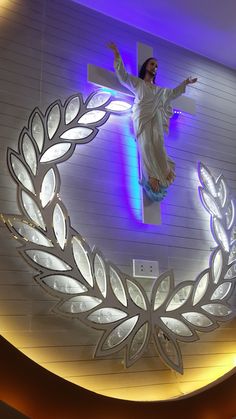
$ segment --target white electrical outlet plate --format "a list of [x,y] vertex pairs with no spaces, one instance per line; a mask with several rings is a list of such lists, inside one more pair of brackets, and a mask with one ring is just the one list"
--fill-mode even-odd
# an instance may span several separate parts
[[157,278],[159,275],[159,264],[157,261],[141,260],[133,259],[133,276],[136,277],[155,278]]

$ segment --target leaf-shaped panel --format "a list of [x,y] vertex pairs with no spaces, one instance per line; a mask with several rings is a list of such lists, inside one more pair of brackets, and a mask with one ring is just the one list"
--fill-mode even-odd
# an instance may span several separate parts
[[84,114],[78,121],[79,124],[94,124],[102,119],[106,114],[106,112],[99,110],[92,110],[94,111],[90,111]]
[[104,350],[109,349],[118,345],[126,339],[130,334],[134,328],[138,320],[138,316],[136,315],[126,320],[113,329],[103,344],[103,348]]
[[71,145],[70,143],[59,143],[57,144],[56,144],[47,149],[40,159],[40,162],[48,162],[56,160],[60,158],[65,155],[68,151],[70,149]]
[[228,270],[225,275],[225,279],[232,279],[236,277],[236,263],[233,263],[233,264]]
[[22,149],[24,157],[26,162],[30,168],[33,174],[36,175],[37,165],[37,159],[35,149],[32,142],[30,138],[27,134],[24,134],[24,136],[22,142]]
[[217,194],[220,201],[222,207],[224,207],[226,202],[227,196],[227,190],[225,182],[222,176],[221,175],[217,182],[218,194]]
[[217,300],[215,299],[223,300],[229,293],[231,289],[232,285],[232,283],[230,282],[225,282],[223,283],[217,287],[212,296],[211,295],[211,300]]
[[80,109],[80,98],[77,96],[70,100],[66,107],[65,114],[65,123],[68,124],[74,120],[78,114]]
[[209,273],[208,271],[204,274],[203,274],[197,282],[195,286],[194,292],[193,295],[193,305],[195,305],[199,303],[199,302],[204,296],[206,292],[209,282]]
[[188,299],[192,289],[192,285],[186,285],[188,286],[183,286],[179,289],[178,290],[171,299],[166,309],[166,311],[171,311],[175,310],[183,305]]
[[44,230],[46,230],[46,226],[44,222],[42,214],[38,206],[34,200],[24,191],[22,191],[22,200],[24,208],[26,212],[29,217],[34,223],[35,224],[39,226]]
[[77,280],[71,277],[64,275],[51,275],[43,278],[43,283],[45,283],[48,287],[57,292],[63,293],[66,294],[79,294],[88,291],[88,289],[82,284]]
[[230,309],[226,306],[222,304],[214,303],[210,304],[207,304],[202,306],[202,309],[211,314],[215,316],[223,316],[221,317],[227,316],[232,313],[232,310]]
[[96,253],[94,260],[94,272],[97,284],[104,298],[106,297],[107,291],[106,272],[105,265],[101,257],[97,254]]
[[73,141],[78,140],[84,139],[89,137],[93,130],[89,128],[83,127],[74,127],[76,128],[72,128],[63,133],[60,138],[67,140]]
[[97,298],[88,296],[76,296],[66,301],[62,304],[60,306],[60,311],[67,313],[77,314],[86,312],[96,307],[100,304],[101,304],[101,300]]
[[170,291],[170,284],[171,286],[170,276],[167,276],[162,279],[158,285],[154,301],[154,310],[156,310],[163,304],[167,297]]
[[26,250],[25,252],[29,257],[29,258],[33,260],[36,264],[46,268],[49,269],[60,271],[64,271],[71,270],[71,267],[58,257],[54,255],[44,251],[38,250]]
[[89,101],[87,105],[87,108],[96,108],[101,106],[108,102],[109,98],[110,100],[111,94],[108,92],[99,92],[92,96],[92,97]]
[[218,283],[222,272],[223,262],[222,252],[221,249],[219,249],[213,254],[212,263],[212,269],[213,281],[216,285]]
[[167,336],[161,328],[160,327],[154,335],[154,337],[158,352],[160,353],[161,357],[166,364],[172,369],[177,371],[180,373],[184,372],[183,371],[182,358],[180,350],[178,344],[171,336]]
[[214,235],[216,240],[223,248],[226,252],[229,252],[229,242],[228,237],[224,228],[222,224],[218,219],[214,217],[213,220]]
[[114,111],[119,112],[126,111],[131,109],[131,104],[127,102],[123,101],[115,100],[113,101],[111,101],[107,107],[106,105],[106,109],[110,111]]
[[161,317],[162,322],[164,323],[167,328],[177,335],[184,336],[192,336],[192,332],[186,325],[186,324],[179,320],[174,318],[168,317]]
[[11,154],[11,165],[15,175],[19,181],[26,189],[35,194],[35,191],[32,180],[30,176],[28,171],[20,160],[13,154]]
[[217,194],[215,182],[213,177],[208,169],[201,163],[199,167],[199,177],[201,182],[203,186],[205,186],[212,196],[215,198],[217,197]]
[[53,247],[53,246],[50,240],[41,233],[37,228],[19,220],[20,219],[14,219],[16,220],[11,220],[11,223],[14,228],[21,237],[29,241],[37,244],[40,245],[48,247]]
[[136,284],[129,280],[127,280],[128,291],[131,298],[135,305],[139,307],[144,310],[147,310],[147,308],[145,300],[143,294],[140,289]]
[[129,349],[128,357],[131,359],[138,357],[136,356],[141,356],[143,349],[146,345],[147,338],[148,334],[149,326],[147,322],[141,326],[135,334],[133,338],[130,346]]
[[33,116],[31,130],[32,135],[36,142],[39,150],[41,152],[43,147],[44,141],[44,128],[42,120],[39,114],[40,113],[35,113],[34,118]]
[[127,307],[127,300],[125,290],[121,280],[119,276],[116,271],[112,268],[110,266],[110,282],[113,292],[117,298],[121,303],[123,305],[126,307]]
[[90,261],[89,259],[87,250],[84,247],[81,241],[77,237],[73,237],[72,241],[73,253],[76,264],[83,277],[90,286],[93,286],[93,279],[91,271]]
[[213,197],[207,192],[202,188],[200,188],[200,193],[202,201],[204,205],[207,210],[211,215],[215,216],[220,219],[222,218],[222,215],[218,206]]
[[236,241],[235,241],[232,243],[231,244],[229,259],[229,263],[231,263],[235,261],[236,261]]
[[187,312],[182,314],[182,316],[190,323],[195,326],[204,327],[208,327],[212,325],[213,323],[207,316],[201,313],[195,312]]
[[121,310],[110,307],[106,307],[106,308],[99,309],[91,313],[88,317],[89,320],[95,323],[106,324],[115,322],[124,318],[127,317],[127,313],[122,311]]
[[232,200],[230,200],[230,201],[225,214],[226,218],[226,225],[228,230],[231,229],[232,226],[234,221],[235,215],[235,211],[234,204]]
[[67,233],[66,228],[66,224],[65,220],[66,216],[65,216],[61,207],[58,203],[55,206],[53,213],[53,226],[54,232],[60,247],[63,249],[64,249],[66,242],[66,235]]
[[51,202],[54,196],[55,196],[56,188],[56,182],[54,170],[51,167],[45,175],[42,182],[41,190],[40,194],[40,198],[42,205],[43,209],[49,202]]
[[48,135],[49,139],[53,139],[52,138],[56,132],[59,126],[61,117],[60,113],[60,109],[58,104],[54,105],[56,106],[53,106],[48,115],[47,124]]

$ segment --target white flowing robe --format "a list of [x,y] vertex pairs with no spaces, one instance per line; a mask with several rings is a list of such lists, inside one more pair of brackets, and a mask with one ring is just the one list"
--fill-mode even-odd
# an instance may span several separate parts
[[173,160],[167,155],[164,143],[164,131],[168,133],[169,125],[169,119],[172,114],[172,109],[170,105],[170,101],[179,96],[186,91],[184,83],[173,89],[159,87],[146,82],[138,77],[133,76],[128,73],[125,68],[120,56],[114,63],[116,73],[120,82],[136,95],[132,110],[133,112],[133,124],[138,146],[141,164],[142,175],[148,180],[150,176],[158,179],[161,185],[167,187],[169,183],[166,178],[172,168],[174,172],[175,165]]

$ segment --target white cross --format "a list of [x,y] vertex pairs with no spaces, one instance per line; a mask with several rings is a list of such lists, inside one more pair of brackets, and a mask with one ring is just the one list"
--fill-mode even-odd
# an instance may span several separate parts
[[[88,69],[87,73],[88,81],[100,86],[108,88],[122,93],[126,95],[133,96],[133,93],[131,92],[125,87],[121,85],[116,76],[115,72],[109,71],[101,67],[90,64],[88,64]],[[144,223],[151,224],[161,224],[161,218],[160,203],[150,201],[147,197],[142,188],[142,218]],[[184,95],[183,95],[172,101],[172,105],[175,109],[191,114],[195,114],[195,101],[192,99]],[[149,58],[153,56],[153,48],[141,43],[137,43],[137,64],[138,70],[143,63]]]

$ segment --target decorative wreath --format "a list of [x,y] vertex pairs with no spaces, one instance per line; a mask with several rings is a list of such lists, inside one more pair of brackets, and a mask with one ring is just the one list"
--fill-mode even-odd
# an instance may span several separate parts
[[236,262],[236,241],[233,236],[234,207],[222,174],[217,180],[212,176],[208,168],[202,164],[199,165],[199,177],[202,185],[199,189],[202,204],[210,214],[211,230],[217,247],[212,251],[208,268],[201,272],[195,280],[183,282],[175,287],[173,270],[162,273],[156,280],[149,300],[145,291],[134,278],[122,272],[113,264],[107,261],[98,249],[91,249],[78,232],[71,226],[69,215],[59,196],[60,186],[60,177],[57,165],[71,157],[77,144],[89,143],[97,136],[98,128],[107,121],[111,113],[121,112],[124,103],[114,100],[108,92],[96,91],[84,101],[81,94],[73,95],[62,105],[60,101],[53,102],[44,115],[36,107],[29,119],[28,128],[23,129],[19,137],[18,152],[8,148],[8,165],[11,174],[17,184],[17,200],[21,215],[11,216],[2,215],[3,220],[14,236],[22,243],[19,252],[39,273],[34,278],[44,289],[59,300],[54,309],[55,313],[78,319],[90,327],[102,331],[94,357],[103,357],[125,349],[125,363],[128,367],[138,360],[146,350],[150,340],[154,341],[159,356],[171,368],[183,374],[182,355],[178,341],[188,342],[198,340],[198,332],[209,332],[218,327],[218,322],[225,321],[232,317],[233,311],[228,302],[235,286]]

